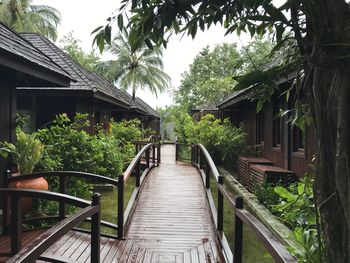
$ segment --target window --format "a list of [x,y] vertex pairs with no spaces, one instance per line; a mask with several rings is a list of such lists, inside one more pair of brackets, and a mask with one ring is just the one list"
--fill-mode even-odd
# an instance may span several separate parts
[[305,151],[306,143],[306,132],[297,127],[293,127],[292,132],[292,148],[293,152],[303,152]]
[[281,147],[282,135],[282,121],[280,115],[279,117],[280,107],[280,102],[278,101],[273,103],[273,138],[272,143],[273,141],[273,147]]
[[260,112],[256,114],[256,144],[263,144],[264,142],[264,128],[265,130],[264,121],[264,112],[262,109]]

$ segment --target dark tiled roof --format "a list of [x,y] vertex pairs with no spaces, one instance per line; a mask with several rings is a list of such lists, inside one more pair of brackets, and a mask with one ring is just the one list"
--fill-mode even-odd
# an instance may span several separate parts
[[136,103],[146,111],[150,115],[154,117],[159,118],[159,116],[158,112],[151,107],[151,106],[141,99],[137,97],[136,99]]
[[125,91],[123,90],[119,90],[118,88],[118,90],[121,94],[125,100],[126,100],[132,105],[131,107],[137,110],[143,114],[146,115],[150,115],[154,117],[159,118],[159,115],[157,111],[156,111],[149,105],[141,99],[137,97],[133,100],[131,95]]
[[254,86],[253,86],[237,91],[233,92],[232,94],[226,97],[223,101],[218,104],[218,108],[223,108],[230,102],[231,102],[230,105],[231,105],[242,100],[247,98],[247,96],[245,95],[249,94],[249,91],[252,91],[254,88]]
[[81,66],[77,62],[48,39],[41,35],[33,33],[22,33],[21,35],[31,43],[38,49],[42,51],[45,55],[49,57],[56,63],[61,67],[65,69],[77,82],[71,82],[70,90],[90,90],[94,92],[94,93],[99,92],[105,95],[109,98],[113,98],[125,105],[130,106],[130,104],[122,96],[118,96],[117,88],[113,85],[95,73],[92,73]]
[[36,48],[29,42],[19,34],[15,32],[0,22],[0,50],[2,50],[29,62],[38,66],[54,72],[64,76],[72,80],[72,77],[42,52]]

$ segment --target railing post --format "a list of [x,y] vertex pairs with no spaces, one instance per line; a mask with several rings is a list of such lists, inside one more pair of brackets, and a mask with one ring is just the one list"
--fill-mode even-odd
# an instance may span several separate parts
[[[9,200],[8,196],[6,196],[2,198],[2,207],[3,211],[2,220],[2,234],[8,234],[9,232],[9,215],[10,217],[9,208]],[[4,175],[4,187],[8,187],[8,178],[10,177],[11,171],[9,170],[8,169]]]
[[235,223],[234,242],[234,255],[233,262],[236,263],[242,263],[242,259],[243,241],[243,221],[237,216],[236,211],[238,209],[243,209],[243,199],[241,196],[237,196],[235,200]]
[[161,145],[162,144],[158,143],[157,148],[157,158],[158,166],[160,164],[161,160]]
[[149,147],[146,151],[146,168],[149,168],[150,166],[150,151]]
[[153,152],[152,156],[153,160],[153,164],[155,164],[156,160],[155,162],[156,158],[156,147],[154,143],[152,146],[152,152]]
[[191,165],[193,165],[194,161],[194,153],[193,148],[194,150],[193,145],[191,145]]
[[205,178],[206,182],[205,180],[206,188],[209,189],[210,187],[210,169],[209,164],[206,160],[205,165]]
[[97,206],[98,208],[98,212],[91,216],[91,263],[99,263],[100,261],[100,210],[100,194],[98,193],[94,193],[92,199],[92,206]]
[[118,232],[118,238],[123,238],[124,234],[124,176],[118,176]]
[[195,167],[198,163],[198,147],[196,146],[194,146],[194,161]]
[[136,181],[135,186],[138,187],[140,186],[141,168],[141,159],[140,159],[137,164],[136,169]]
[[[66,176],[62,175],[64,176],[59,176],[59,191],[61,194],[65,194],[66,182]],[[60,203],[59,201],[59,216],[60,220],[63,220],[65,217],[65,203],[61,201]]]
[[21,208],[20,197],[16,196],[12,196],[11,199],[11,224],[12,222],[11,231],[11,254],[13,255],[17,253],[21,250],[22,236],[22,213]]
[[175,159],[177,162],[178,158],[178,141],[176,141],[175,144]]
[[219,176],[218,179],[218,203],[217,220],[217,230],[220,232],[224,231],[223,230],[223,225],[224,207],[224,201],[222,192],[220,190],[219,186],[222,186],[223,184],[224,179],[223,176]]

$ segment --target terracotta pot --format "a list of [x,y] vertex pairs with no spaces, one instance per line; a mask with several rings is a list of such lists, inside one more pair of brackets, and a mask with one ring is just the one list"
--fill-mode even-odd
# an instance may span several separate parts
[[[11,182],[8,186],[8,188],[24,189],[43,190],[48,190],[48,182],[42,177],[38,177],[40,178],[30,179],[25,179]],[[32,206],[33,202],[32,198],[26,197],[28,198],[21,198],[22,213],[25,214],[29,213],[32,209]],[[16,174],[11,175],[14,176],[21,176],[17,174]]]

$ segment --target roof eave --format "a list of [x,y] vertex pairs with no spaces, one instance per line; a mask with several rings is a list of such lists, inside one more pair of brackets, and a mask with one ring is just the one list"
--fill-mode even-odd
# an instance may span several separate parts
[[69,86],[72,78],[38,65],[30,62],[24,59],[16,57],[14,55],[2,50],[2,53],[0,50],[0,65],[10,68],[14,70],[22,72],[26,74],[55,84],[61,86]]

